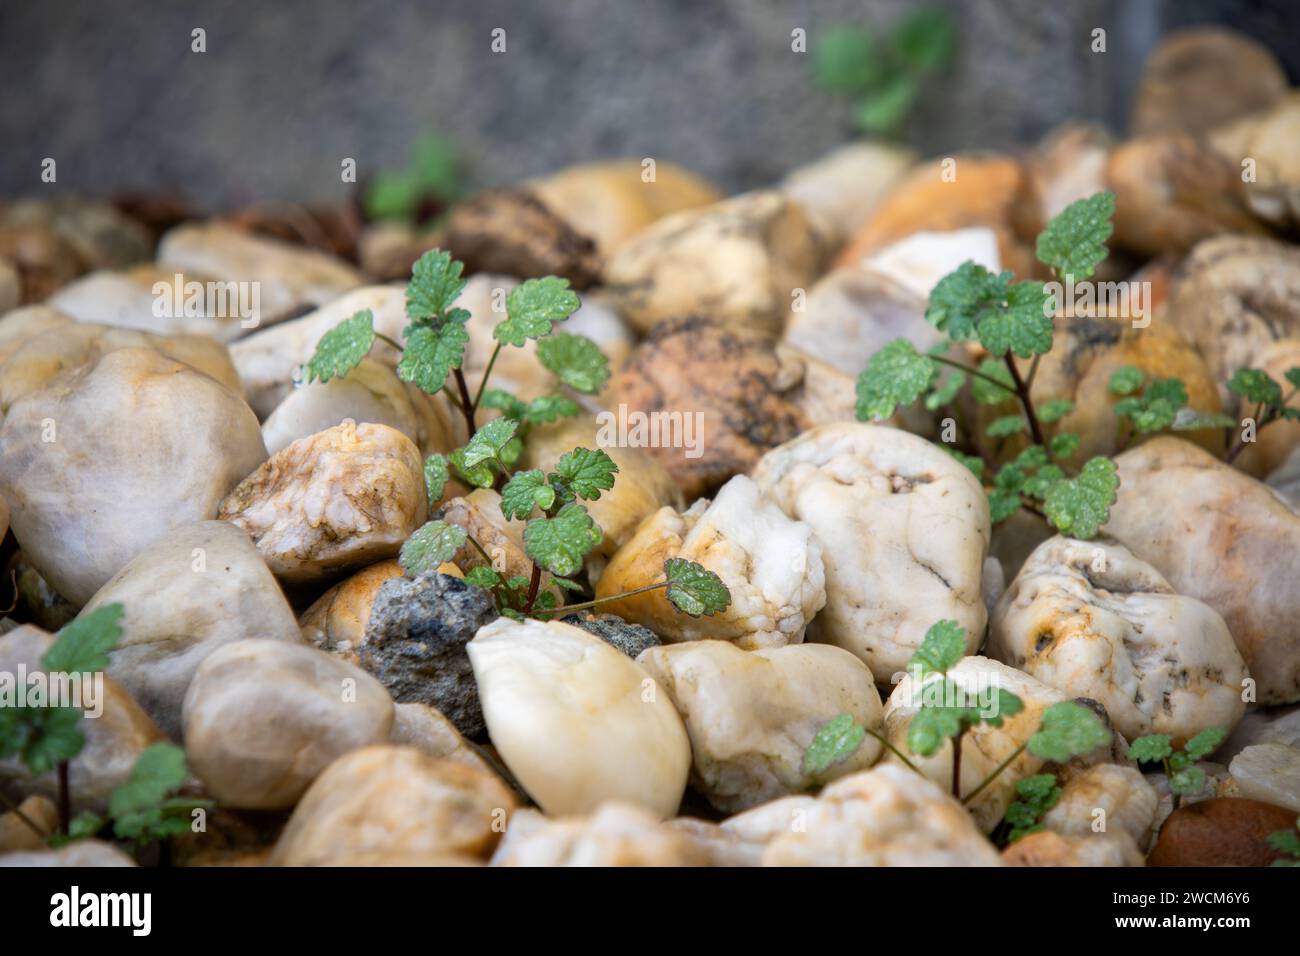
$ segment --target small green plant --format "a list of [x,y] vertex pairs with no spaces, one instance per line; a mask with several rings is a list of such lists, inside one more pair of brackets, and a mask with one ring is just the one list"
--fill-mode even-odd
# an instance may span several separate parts
[[[953,620],[942,620],[931,626],[908,665],[918,681],[913,693],[920,697],[921,705],[908,725],[907,746],[914,755],[930,757],[948,740],[952,739],[952,794],[960,800],[961,739],[970,728],[983,723],[1000,728],[1005,717],[1013,716],[1023,710],[1023,703],[1018,696],[997,687],[996,706],[971,705],[966,692],[946,675],[962,659],[966,651],[966,631]],[[938,675],[939,680],[929,681],[929,675]]]
[[459,194],[459,164],[455,148],[449,139],[437,133],[428,133],[417,139],[405,168],[379,172],[367,186],[364,196],[364,207],[367,217],[372,220],[399,220],[416,223],[427,209],[439,210],[449,205]]
[[171,743],[159,742],[148,747],[138,757],[128,781],[115,789],[110,796],[107,814],[82,813],[72,820],[67,839],[94,837],[107,831],[115,839],[134,843],[139,848],[192,831],[194,811],[213,807],[212,801],[177,796],[188,775],[184,751]]
[[[899,407],[924,398],[931,410],[950,405],[968,381],[977,403],[992,405],[1015,399],[1019,412],[991,420],[984,441],[1022,435],[1030,445],[998,471],[987,488],[991,518],[996,524],[1022,508],[1045,517],[1060,533],[1084,539],[1093,537],[1107,519],[1119,485],[1115,465],[1109,458],[1093,457],[1073,476],[1060,463],[1080,446],[1076,433],[1048,435],[1046,427],[1068,415],[1074,406],[1066,399],[1055,399],[1036,408],[1030,393],[1040,360],[1053,345],[1053,302],[1044,284],[1036,280],[1013,281],[1012,272],[993,273],[969,260],[938,282],[932,292],[925,317],[946,337],[944,343],[922,354],[907,339],[894,339],[872,358],[859,380],[857,414],[860,420],[887,418]],[[1114,208],[1114,194],[1103,193],[1073,203],[1051,220],[1037,241],[1038,258],[1063,282],[1086,280],[1105,256]],[[977,342],[990,354],[976,369],[947,356],[954,344]],[[1024,374],[1016,359],[1032,362]],[[992,454],[982,449],[980,459],[995,460]],[[984,467],[972,468],[982,478]],[[978,445],[980,436],[969,436]]]
[[[1282,386],[1263,370],[1251,368],[1238,369],[1229,380],[1227,387],[1244,401],[1255,405],[1253,435],[1249,439],[1245,430],[1229,447],[1224,460],[1229,463],[1236,459],[1250,442],[1266,426],[1280,420],[1300,421],[1300,410],[1288,405],[1300,388],[1300,367],[1288,369],[1284,376],[1291,388],[1284,394]],[[1229,427],[1237,424],[1229,419]]]
[[[1027,749],[1042,760],[1060,763],[1095,749],[1110,740],[1110,732],[1092,710],[1072,701],[1057,702],[1045,710],[1038,729],[964,797],[960,792],[962,737],[973,727],[983,724],[1000,728],[1004,719],[1024,711],[1023,701],[1011,692],[995,687],[996,698],[971,704],[968,693],[947,675],[965,655],[965,632],[956,621],[942,620],[931,626],[908,664],[916,682],[913,692],[920,704],[908,725],[907,748],[915,756],[930,757],[948,740],[952,741],[952,795],[968,805]],[[804,754],[805,773],[818,773],[854,754],[867,734],[878,740],[912,770],[920,772],[915,764],[880,735],[856,723],[850,714],[842,713],[821,727]]]
[[855,122],[867,134],[892,135],[896,133],[919,98],[929,77],[943,70],[952,60],[957,44],[957,31],[952,19],[942,10],[922,9],[905,15],[883,39],[863,28],[839,27],[827,32],[815,46],[814,69],[817,82],[824,90],[853,97],[856,101]]
[[[33,775],[40,775],[53,770],[56,775],[56,799],[61,831],[66,833],[70,822],[71,797],[68,782],[68,765],[84,748],[85,738],[81,730],[82,711],[72,706],[22,706],[0,708],[0,759],[16,755]],[[108,655],[121,637],[122,604],[114,602],[73,620],[57,633],[55,640],[40,659],[41,668],[48,674],[92,674],[104,670],[110,661]]]
[[1275,867],[1300,867],[1300,819],[1295,827],[1289,830],[1277,831],[1268,835],[1266,839],[1269,846],[1285,856],[1280,859],[1274,860],[1271,865]]
[[[717,575],[696,563],[675,559],[666,562],[664,581],[630,592],[558,607],[555,593],[540,590],[543,572],[549,572],[557,588],[577,592],[585,588],[573,579],[604,535],[582,501],[594,501],[613,487],[618,467],[605,451],[578,447],[562,455],[550,475],[538,470],[515,471],[530,428],[580,413],[579,405],[560,391],[565,387],[587,394],[597,394],[609,378],[608,361],[597,345],[587,337],[555,330],[581,306],[566,280],[551,276],[524,281],[505,298],[506,317],[493,328],[495,346],[473,394],[462,370],[469,341],[469,313],[454,304],[464,288],[463,265],[443,250],[429,250],[415,263],[406,294],[407,325],[404,345],[376,332],[371,311],[361,310],[323,335],[305,369],[305,381],[325,381],[349,374],[380,339],[401,352],[397,374],[431,396],[442,392],[462,416],[468,441],[447,455],[431,454],[423,466],[429,506],[434,509],[452,475],[467,486],[499,489],[503,516],[526,521],[523,544],[532,564],[530,576],[505,576],[493,568],[489,553],[464,529],[438,518],[425,524],[403,546],[399,560],[410,576],[432,571],[469,544],[486,564],[470,568],[465,582],[491,592],[501,614],[515,617],[567,613],[661,588],[677,609],[694,616],[719,613],[730,604],[730,594]],[[487,387],[501,350],[524,347],[534,340],[538,362],[555,377],[557,392],[526,402],[505,391]],[[479,426],[479,411],[489,409],[500,414]]]
[[[996,274],[969,260],[935,284],[925,316],[944,336],[944,342],[922,354],[908,339],[894,339],[872,357],[857,383],[857,417],[862,421],[888,418],[899,408],[923,399],[929,411],[952,408],[954,420],[961,419],[955,401],[967,385],[976,404],[992,406],[1014,401],[1018,411],[992,419],[982,436],[967,428],[967,439],[978,455],[947,449],[985,483],[991,519],[995,525],[1022,509],[1040,516],[1064,536],[1092,539],[1108,519],[1120,483],[1115,462],[1108,456],[1094,456],[1073,473],[1066,463],[1082,443],[1077,433],[1050,429],[1074,409],[1073,402],[1059,397],[1036,405],[1030,394],[1041,360],[1052,348],[1056,302],[1044,283],[1036,280],[1015,281],[1012,272]],[[1106,255],[1115,196],[1107,191],[1073,203],[1052,219],[1037,240],[1037,257],[1065,287],[1088,279]],[[1186,429],[1219,427],[1221,420],[1184,410],[1186,394],[1182,384],[1164,380],[1116,408],[1139,431],[1152,429],[1174,403]],[[1015,436],[1027,446],[987,479],[986,472],[995,466],[1000,443]],[[950,357],[955,347],[974,342],[990,355],[976,367]],[[1127,397],[1143,383],[1121,369],[1111,387]],[[1026,371],[1017,361],[1029,361]]]
[[1184,796],[1195,796],[1204,790],[1207,778],[1204,770],[1195,765],[1215,751],[1228,736],[1228,729],[1221,727],[1212,727],[1202,731],[1187,741],[1181,750],[1173,747],[1171,736],[1162,734],[1148,735],[1137,738],[1129,745],[1128,758],[1143,763],[1159,763],[1163,766],[1173,798],[1173,808],[1178,809]]
[[1194,410],[1188,406],[1188,394],[1185,384],[1179,378],[1165,378],[1148,381],[1143,371],[1131,364],[1115,369],[1109,381],[1109,391],[1119,397],[1113,407],[1123,426],[1120,442],[1120,449],[1127,447],[1134,438],[1166,430],[1189,431],[1231,427],[1236,423],[1228,416]]
[[1008,807],[1003,821],[993,835],[994,842],[1004,846],[1031,834],[1043,830],[1042,817],[1058,803],[1062,790],[1053,774],[1047,773],[1030,776],[1018,782],[1016,786],[1017,799]]

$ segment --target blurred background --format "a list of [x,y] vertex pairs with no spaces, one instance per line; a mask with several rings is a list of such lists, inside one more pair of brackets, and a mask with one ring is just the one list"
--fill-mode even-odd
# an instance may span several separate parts
[[[831,62],[818,78],[819,44],[835,33],[841,53],[867,42],[878,52],[913,4],[902,0],[636,0],[373,2],[286,0],[264,2],[7,2],[0,14],[0,81],[7,92],[0,122],[5,148],[0,193],[109,195],[132,189],[169,190],[212,209],[269,199],[335,202],[354,190],[340,181],[340,161],[354,157],[363,185],[410,162],[412,156],[460,190],[508,183],[587,159],[628,156],[674,160],[734,191],[766,184],[862,131],[863,100]],[[1030,143],[1067,117],[1099,121],[1123,133],[1146,55],[1163,33],[1194,23],[1226,24],[1269,45],[1293,78],[1300,75],[1300,32],[1294,29],[1294,0],[987,0],[977,3],[935,3],[948,17],[954,43],[917,88],[898,89],[886,75],[860,78],[880,94],[866,119],[924,153]],[[41,160],[57,159],[57,183],[41,183]],[[807,30],[807,54],[790,50],[795,28]],[[1106,29],[1106,53],[1091,52],[1091,33]],[[193,29],[206,31],[206,53],[191,52]],[[505,29],[506,52],[490,49],[495,28]],[[388,181],[398,203],[409,183]]]

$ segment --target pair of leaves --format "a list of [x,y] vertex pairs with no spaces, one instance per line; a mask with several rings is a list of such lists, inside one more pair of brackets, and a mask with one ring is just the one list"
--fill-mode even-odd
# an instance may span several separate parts
[[548,513],[557,501],[562,505],[579,499],[594,500],[613,487],[618,466],[604,451],[579,447],[562,455],[550,476],[544,476],[540,469],[516,473],[502,490],[502,511],[509,518],[527,519],[535,506]]
[[[907,729],[907,745],[911,752],[923,757],[931,757],[948,739],[960,737],[967,729],[978,724],[1001,726],[1003,718],[1013,716],[1023,710],[1023,701],[1016,695],[1000,688],[995,688],[996,706],[987,709],[981,705],[924,705],[913,715]],[[944,676],[938,690],[943,699],[964,699],[967,695],[967,691]],[[937,689],[930,685],[923,693],[935,693]]]
[[524,425],[543,424],[554,422],[560,418],[576,416],[580,411],[579,405],[564,396],[543,396],[528,402],[519,399],[507,392],[497,389],[486,389],[483,394],[480,406],[501,411],[502,417],[512,419]]
[[1204,770],[1196,765],[1214,752],[1228,736],[1227,728],[1211,727],[1200,732],[1186,742],[1181,750],[1174,749],[1171,736],[1162,734],[1147,735],[1137,738],[1131,743],[1128,754],[1129,758],[1144,763],[1160,763],[1165,766],[1171,791],[1182,796],[1193,796],[1203,791],[1207,779]]
[[1116,463],[1109,458],[1099,456],[1089,460],[1077,476],[1055,482],[1043,497],[1044,513],[1051,524],[1063,535],[1084,540],[1094,537],[1109,518],[1109,510],[1116,500],[1119,481]]
[[1053,774],[1037,774],[1019,781],[1016,786],[1017,800],[1008,807],[1004,819],[1011,828],[1008,838],[1009,844],[1042,829],[1041,819],[1059,800],[1062,792]]
[[1120,417],[1128,420],[1135,434],[1148,434],[1167,429],[1187,431],[1235,426],[1235,421],[1228,416],[1199,412],[1188,407],[1188,395],[1185,384],[1178,378],[1154,379],[1143,389],[1146,378],[1141,369],[1128,365],[1115,369],[1109,381],[1110,392],[1120,397],[1114,406],[1115,413]]
[[995,274],[970,259],[939,281],[931,293],[925,318],[955,341],[978,340],[991,355],[1001,358],[1011,352],[1023,358],[1046,353],[1052,345],[1052,320],[1048,312],[1048,296],[1041,282],[1033,281],[1012,282],[1013,274],[1009,272]]

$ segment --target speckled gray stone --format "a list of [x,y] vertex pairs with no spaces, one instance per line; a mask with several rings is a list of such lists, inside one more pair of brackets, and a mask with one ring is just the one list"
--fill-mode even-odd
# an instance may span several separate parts
[[615,614],[594,614],[574,613],[561,618],[562,622],[574,625],[596,636],[633,659],[649,647],[659,646],[662,642],[652,631],[641,625],[630,623]]
[[467,738],[479,735],[485,728],[477,687],[465,646],[480,628],[498,616],[489,593],[449,575],[432,572],[417,579],[393,578],[383,583],[374,601],[360,657],[362,666],[384,684],[397,703],[426,703],[446,715]]

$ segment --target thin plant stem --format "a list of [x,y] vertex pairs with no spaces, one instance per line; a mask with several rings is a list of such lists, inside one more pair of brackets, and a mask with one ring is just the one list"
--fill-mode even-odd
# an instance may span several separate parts
[[403,345],[383,333],[375,332],[375,337],[379,340],[392,347],[400,353],[404,350]]
[[965,734],[959,734],[953,740],[952,779],[951,790],[953,797],[959,800],[961,799],[960,792],[961,786],[960,781],[962,746],[962,739]]
[[922,773],[909,758],[898,749],[883,736],[868,728],[864,728],[865,732],[876,740],[897,757],[910,769],[919,774]]
[[1027,742],[1021,744],[1001,763],[973,790],[962,799],[962,804],[969,804],[994,781],[1026,748]]
[[666,587],[668,582],[664,581],[656,584],[648,585],[628,591],[575,604],[566,605],[547,612],[549,614],[559,614],[588,609],[602,604],[645,593]]
[[472,439],[476,432],[476,428],[473,403],[470,397],[467,384],[462,369],[457,366],[453,371],[460,397],[460,409],[465,421],[468,433],[468,438]]
[[1028,388],[1017,367],[1012,355],[1009,351],[1004,357],[1005,362],[1015,386],[1014,390],[1020,401],[1026,417],[1034,443],[1047,449],[1046,443],[1043,431],[1033,407]]
[[1015,389],[1004,382],[954,360],[949,359],[943,356],[927,355],[930,360],[955,369],[1002,389],[1010,393],[1015,393]]
[[492,353],[483,375],[472,403],[472,411],[476,412],[480,404],[495,363],[503,347],[503,343],[498,341]]
[[534,560],[532,568],[530,579],[525,605],[522,612],[525,615],[529,614],[532,610],[537,598],[541,579],[541,566]]
[[60,832],[66,835],[69,831],[71,819],[71,798],[69,784],[69,762],[62,761],[57,764],[57,803],[60,825]]

